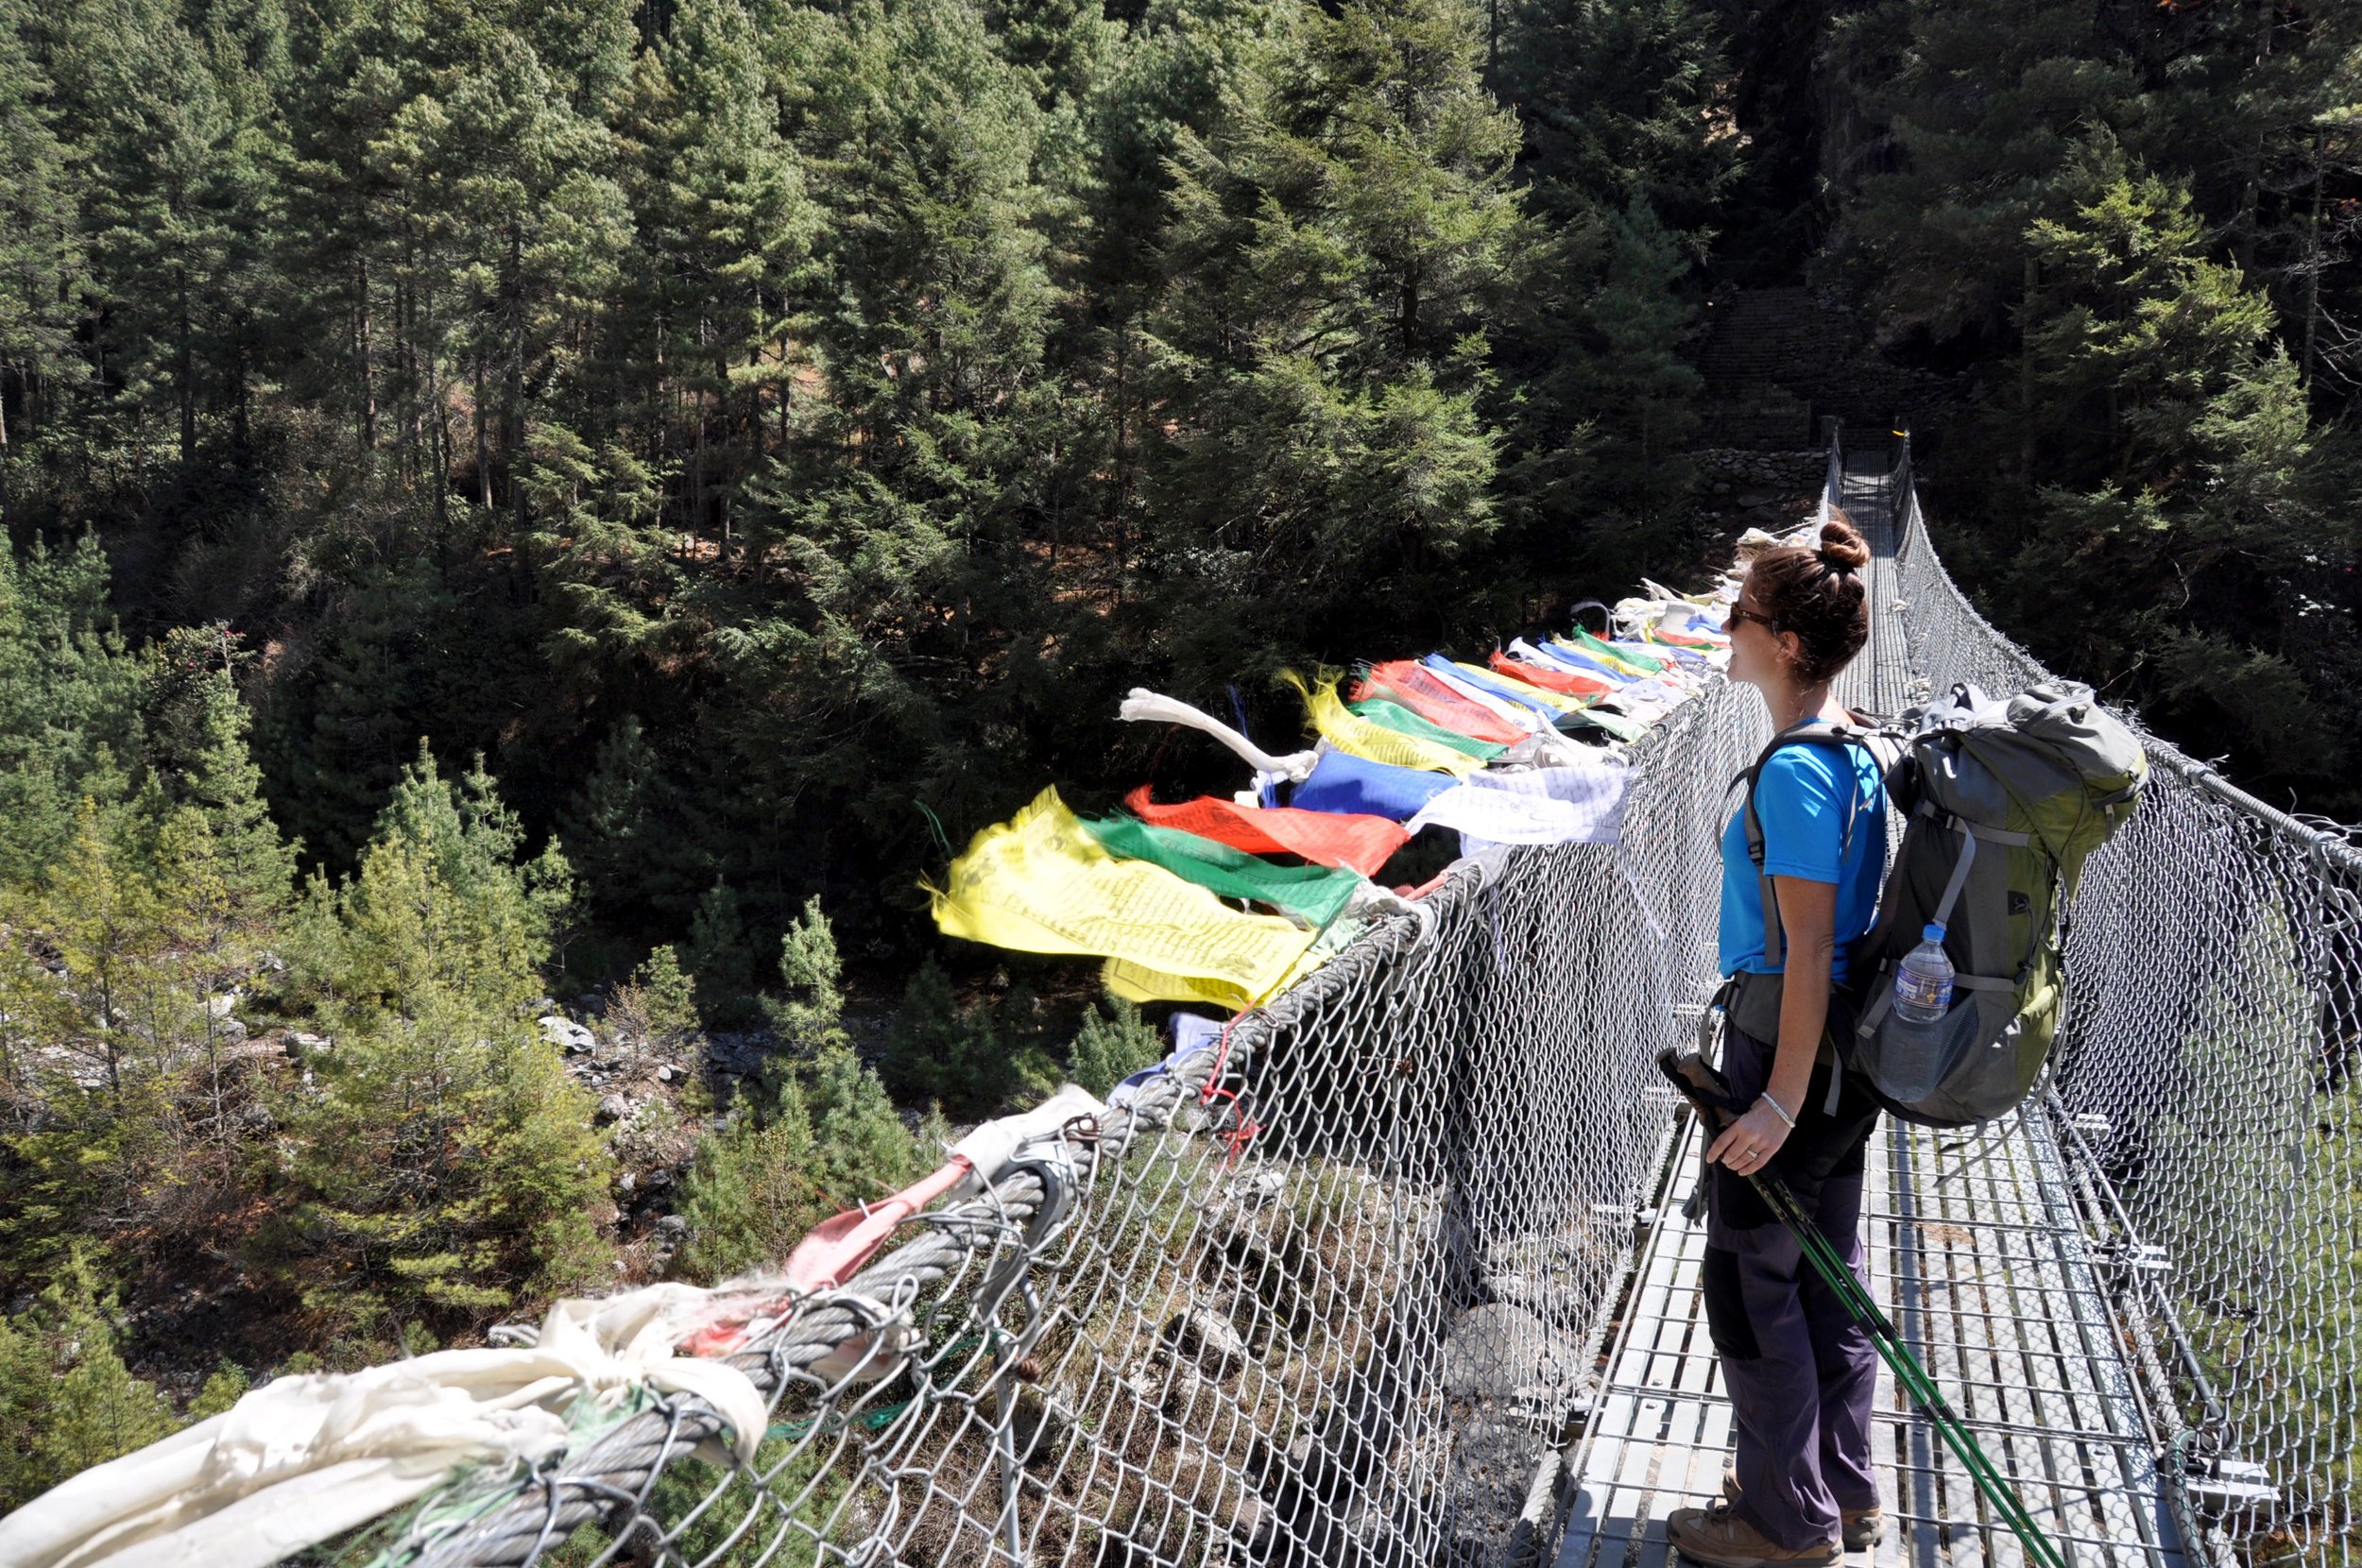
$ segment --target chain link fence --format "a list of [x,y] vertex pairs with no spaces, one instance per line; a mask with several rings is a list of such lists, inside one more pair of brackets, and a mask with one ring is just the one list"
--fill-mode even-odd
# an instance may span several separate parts
[[[1321,971],[980,1199],[930,1214],[843,1289],[781,1305],[781,1322],[733,1355],[771,1399],[770,1429],[753,1464],[719,1466],[691,1454],[721,1420],[691,1397],[647,1398],[534,1473],[477,1474],[323,1559],[377,1565],[1151,1564],[1505,1564],[1542,1559],[1555,1532],[1559,1456],[1669,1152],[1672,1109],[1653,1088],[1652,1054],[1686,1032],[1714,978],[1719,841],[1732,779],[1766,738],[1760,702],[1718,685],[1636,744],[1623,844],[1498,852],[1467,862],[1411,917],[1384,921]],[[2362,1415],[2353,1308],[2362,1247],[2362,1154],[2351,1077],[2362,1038],[2362,860],[2341,835],[2271,812],[2155,740],[2152,793],[2129,828],[2086,869],[2069,947],[2074,1001],[2051,1088],[2092,1227],[2103,1236],[2161,1441],[2247,1560],[2347,1560]],[[1875,662],[1921,695],[1963,680],[2008,691],[2047,673],[1982,621],[1945,575],[1916,509],[1906,455],[1894,477],[1901,547],[1882,568]]]
[[[2113,1261],[2119,1316],[2134,1339],[2167,1475],[2187,1474],[2190,1497],[2249,1562],[2348,1563],[2362,1547],[2356,1463],[2362,1441],[2362,1118],[2354,1080],[2362,1054],[2362,854],[2335,825],[2302,822],[2246,795],[2170,744],[2144,734],[2152,780],[2137,815],[2084,869],[2066,951],[2070,1013],[2053,1061],[2051,1091],[2088,1221]],[[1904,466],[1895,606],[1918,694],[1942,693],[1962,680],[2002,693],[2051,678],[2039,662],[1984,622],[1943,570]]]

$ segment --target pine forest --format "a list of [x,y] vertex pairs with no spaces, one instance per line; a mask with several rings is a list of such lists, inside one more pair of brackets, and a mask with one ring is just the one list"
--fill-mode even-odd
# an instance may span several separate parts
[[[1279,738],[1303,713],[1282,673],[1511,639],[1640,578],[1723,560],[1739,528],[1810,507],[1822,413],[1914,422],[1927,511],[1950,567],[1995,624],[2277,806],[2362,816],[2362,6],[2294,0],[0,0],[0,1509],[210,1413],[262,1378],[466,1343],[560,1295],[668,1278],[708,1283],[778,1255],[820,1219],[933,1169],[945,1135],[1072,1080],[1097,1092],[1164,1053],[1151,1024],[1076,967],[938,938],[921,883],[1053,778],[1097,810],[1146,778],[1174,792],[1236,787],[1214,755],[1116,718],[1124,692],[1148,686]],[[1765,299],[1787,302],[1773,397],[1739,368]],[[1383,882],[1419,881],[1453,851],[1417,841]]]

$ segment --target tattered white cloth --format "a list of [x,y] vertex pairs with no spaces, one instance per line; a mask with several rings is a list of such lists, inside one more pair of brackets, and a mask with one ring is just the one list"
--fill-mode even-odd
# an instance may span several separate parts
[[1630,775],[1622,763],[1596,757],[1576,765],[1544,767],[1517,773],[1481,773],[1432,797],[1406,826],[1414,831],[1431,824],[1461,831],[1464,854],[1473,854],[1493,844],[1540,844],[1577,842],[1617,843]]
[[533,1348],[446,1351],[354,1373],[287,1376],[248,1392],[231,1410],[145,1448],[78,1474],[0,1521],[0,1562],[11,1568],[260,1568],[415,1501],[464,1464],[539,1459],[564,1446],[572,1416],[585,1396],[612,1409],[641,1386],[700,1396],[725,1414],[740,1458],[750,1458],[767,1425],[767,1404],[748,1378],[724,1362],[678,1356],[673,1347],[712,1307],[712,1293],[683,1285],[660,1285],[607,1300],[563,1300],[552,1308]]

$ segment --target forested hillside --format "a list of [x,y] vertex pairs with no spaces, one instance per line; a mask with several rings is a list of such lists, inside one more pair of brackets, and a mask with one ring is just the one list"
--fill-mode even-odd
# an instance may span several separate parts
[[220,1402],[256,1372],[467,1337],[560,1290],[671,1271],[706,1279],[776,1254],[814,1219],[932,1162],[929,1114],[973,1120],[1065,1071],[1103,1086],[1153,1048],[1136,1014],[1036,996],[1053,972],[942,949],[919,923],[921,874],[1053,778],[1102,799],[1144,778],[1235,784],[1113,715],[1140,684],[1292,737],[1301,713],[1277,671],[1508,638],[1708,549],[1696,336],[1719,290],[1804,280],[1860,312],[1891,357],[1948,378],[1919,418],[1941,544],[2001,624],[2253,786],[2327,811],[2362,810],[2353,460],[2342,425],[2362,380],[2362,13],[2324,5],[1941,0],[1810,7],[1715,0],[102,0],[0,5],[0,1506]]

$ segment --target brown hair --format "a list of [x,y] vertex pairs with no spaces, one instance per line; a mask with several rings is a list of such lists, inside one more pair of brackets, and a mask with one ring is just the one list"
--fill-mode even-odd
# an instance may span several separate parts
[[1773,622],[1773,633],[1794,632],[1800,640],[1797,677],[1809,685],[1828,680],[1844,668],[1867,642],[1870,628],[1867,586],[1862,571],[1871,558],[1868,547],[1846,515],[1834,507],[1822,529],[1817,551],[1790,545],[1766,550],[1753,562],[1748,578],[1750,593],[1760,612]]

